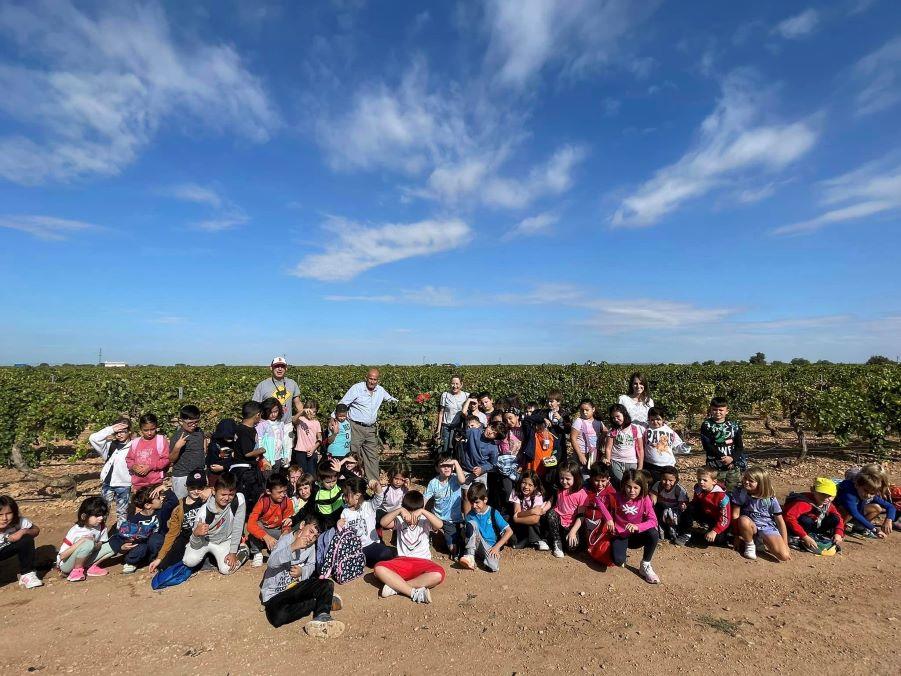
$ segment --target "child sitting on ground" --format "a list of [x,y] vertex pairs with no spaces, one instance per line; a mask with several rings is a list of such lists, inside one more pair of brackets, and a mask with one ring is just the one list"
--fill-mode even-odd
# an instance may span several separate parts
[[383,599],[400,593],[417,603],[431,603],[430,589],[441,583],[445,577],[445,569],[432,561],[428,533],[442,529],[443,523],[439,518],[424,508],[424,496],[419,491],[411,490],[404,496],[401,507],[383,516],[380,523],[383,528],[394,528],[397,532],[398,557],[377,563],[374,569],[375,576],[383,585],[380,595]]
[[106,558],[106,548],[113,554],[124,554],[122,574],[131,574],[141,565],[155,559],[162,546],[164,537],[160,530],[160,509],[162,505],[162,498],[157,490],[148,485],[136,491],[132,501],[135,512],[114,530],[98,556],[98,560]]
[[461,488],[465,481],[465,476],[459,462],[449,453],[440,454],[435,463],[437,474],[429,483],[424,494],[424,498],[427,504],[432,501],[433,505],[431,510],[443,523],[442,531],[446,547],[451,559],[455,560],[458,556],[462,538],[463,521]]
[[43,583],[36,573],[35,564],[35,540],[41,529],[26,517],[20,515],[19,508],[16,501],[9,495],[0,495],[0,561],[13,557],[18,557],[19,569],[18,584],[27,589],[42,587]]
[[364,475],[364,468],[359,455],[353,452],[340,459],[335,458],[331,459],[330,463],[333,469],[338,472],[339,482],[342,485],[347,480],[351,478],[362,478]]
[[476,555],[483,557],[485,566],[489,572],[497,572],[499,568],[501,550],[513,534],[512,530],[499,512],[488,505],[488,490],[482,483],[474,482],[468,489],[467,498],[472,507],[465,517],[466,527],[466,535],[465,554],[459,558],[460,566],[473,571],[476,567]]
[[[315,484],[315,479],[314,475],[302,473],[293,485],[293,492],[291,498],[295,516],[303,511],[311,498],[313,488]],[[288,487],[290,492],[291,486]]]
[[664,422],[663,414],[659,408],[651,407],[648,412],[648,427],[645,431],[644,442],[644,448],[645,456],[643,468],[650,473],[654,482],[660,481],[663,469],[676,466],[675,450],[683,445],[681,438],[671,427]]
[[300,619],[312,613],[313,619],[304,626],[304,631],[310,636],[328,638],[340,636],[344,630],[344,624],[332,618],[331,613],[344,607],[341,597],[334,593],[334,582],[329,579],[314,578],[316,560],[315,543],[322,530],[319,523],[312,517],[309,522],[302,522],[296,532],[282,535],[270,555],[261,585],[260,598],[271,626],[279,627]]
[[236,571],[247,559],[249,555],[247,548],[241,546],[241,542],[246,511],[246,503],[243,495],[236,491],[236,478],[230,474],[224,474],[217,480],[213,494],[202,508],[197,511],[191,536],[183,558],[184,565],[192,568],[199,565],[208,554],[212,555],[221,574],[228,575]]
[[[887,488],[888,482],[880,466],[876,464],[867,464],[851,478],[847,478],[837,486],[836,506],[848,524],[852,533],[873,538],[884,538],[893,531],[893,522],[898,515],[894,506],[883,493]],[[882,517],[881,527],[873,522]]]
[[579,536],[582,525],[582,513],[588,498],[588,494],[584,487],[580,465],[576,462],[570,461],[559,470],[557,478],[558,486],[553,502],[553,508],[546,510],[546,516],[553,556],[559,558],[565,556],[563,551],[564,545],[571,552],[577,549],[580,541]]
[[383,514],[395,510],[401,506],[404,495],[409,491],[410,477],[411,475],[409,463],[399,460],[392,463],[389,467],[387,473],[388,485],[385,489],[383,503],[381,507]]
[[291,520],[294,514],[293,502],[287,497],[288,482],[281,473],[272,473],[267,481],[265,492],[253,507],[247,522],[248,544],[252,560],[251,567],[261,567],[263,563],[263,548],[271,553],[281,535],[291,532]]
[[[372,568],[380,561],[388,560],[396,556],[396,552],[383,544],[376,529],[376,512],[381,507],[383,500],[383,488],[377,480],[371,480],[367,486],[365,479],[358,477],[352,477],[345,482],[343,489],[344,508],[338,523],[339,529],[345,524],[353,530],[359,537],[363,553],[366,559],[366,565]],[[366,499],[366,493],[367,487],[372,494],[372,498]]]
[[832,480],[824,477],[817,477],[808,493],[791,493],[786,499],[784,514],[789,536],[789,544],[791,548],[818,554],[833,547],[840,552],[844,534],[844,521],[833,502],[837,492],[837,486]]
[[[69,582],[83,581],[86,576],[97,577],[107,575],[107,571],[97,565],[101,548],[108,538],[108,534],[102,525],[109,509],[107,504],[99,495],[84,499],[78,508],[76,524],[69,529],[58,551],[56,565],[62,575],[66,575]],[[111,556],[112,552],[107,550],[107,555]]]
[[542,535],[541,520],[546,511],[541,481],[536,472],[529,470],[524,470],[517,482],[514,489],[509,498],[511,509],[515,539],[514,549],[522,549],[528,546],[534,546],[540,551],[549,551],[550,547]]
[[736,420],[728,419],[729,408],[727,400],[723,397],[714,397],[710,402],[709,416],[702,424],[700,432],[701,442],[706,454],[706,466],[717,468],[717,480],[723,482],[727,491],[731,491],[739,485],[743,473],[746,468],[746,457],[744,451],[741,424]]
[[131,496],[132,479],[126,460],[132,442],[131,420],[123,415],[113,424],[90,435],[89,442],[98,455],[106,461],[100,473],[101,487],[101,496],[109,505],[116,504],[117,525],[127,519]]
[[323,533],[335,527],[339,518],[344,505],[341,487],[338,484],[338,473],[327,458],[320,462],[317,472],[319,478],[313,488],[311,498],[302,511],[302,520],[307,520],[306,515],[314,515],[319,522]]
[[206,503],[212,493],[212,489],[207,487],[207,480],[203,472],[195,472],[187,477],[186,484],[188,495],[176,503],[169,517],[165,535],[162,546],[156,556],[149,565],[149,571],[153,574],[157,569],[164,570],[177,563],[181,562],[190,539],[197,513]]
[[752,560],[757,558],[755,541],[759,537],[765,544],[769,552],[780,561],[787,561],[791,559],[785,522],[782,515],[782,510],[766,470],[761,467],[750,467],[742,475],[742,487],[733,493],[732,502],[732,513],[737,539],[736,544],[745,558]]
[[586,536],[591,534],[599,525],[605,521],[601,507],[603,506],[611,515],[614,508],[614,499],[616,491],[611,482],[611,474],[610,467],[602,462],[596,462],[589,469],[589,483],[586,488],[587,496],[583,510],[583,514]]
[[[679,483],[679,472],[674,466],[660,468],[660,479],[654,483],[651,489],[651,496],[661,533],[660,535],[676,545],[680,542],[679,536],[683,535],[687,529],[687,522],[689,497],[686,491]],[[654,424],[652,416],[649,412],[649,426]]]
[[154,414],[149,413],[141,416],[139,420],[139,428],[142,435],[132,441],[126,457],[126,464],[131,474],[133,492],[146,486],[157,486],[161,484],[165,475],[165,470],[169,464],[169,441],[164,435],[158,433],[158,420]]
[[694,488],[692,500],[689,504],[686,522],[687,532],[677,536],[676,544],[682,546],[687,545],[693,536],[691,530],[695,522],[701,525],[705,532],[705,541],[709,544],[726,545],[728,540],[728,532],[732,523],[732,515],[731,502],[729,495],[717,481],[718,471],[715,467],[704,466],[697,470],[697,482]]
[[625,566],[629,548],[643,547],[643,554],[639,569],[640,574],[649,584],[657,584],[661,581],[650,564],[659,540],[657,521],[652,502],[648,495],[648,489],[645,475],[639,470],[627,469],[623,474],[615,499],[615,508],[608,523],[608,529],[613,531],[611,553],[614,564],[621,567]]

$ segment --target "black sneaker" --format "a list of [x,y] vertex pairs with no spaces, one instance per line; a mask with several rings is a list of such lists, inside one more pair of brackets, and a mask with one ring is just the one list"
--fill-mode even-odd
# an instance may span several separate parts
[[682,534],[676,536],[674,542],[675,546],[687,546],[691,540],[691,533],[686,533]]
[[527,539],[518,539],[513,546],[513,549],[517,550],[521,550],[526,548],[529,544]]

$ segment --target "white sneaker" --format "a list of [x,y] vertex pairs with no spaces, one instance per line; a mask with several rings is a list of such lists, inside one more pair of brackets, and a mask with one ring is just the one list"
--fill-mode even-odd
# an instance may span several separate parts
[[18,584],[26,589],[31,589],[43,586],[43,583],[34,571],[20,575]]
[[564,557],[564,553],[561,548],[555,546],[552,552],[552,555],[557,558],[562,558]]
[[122,565],[122,574],[131,574],[135,572],[137,568],[135,565],[129,564],[127,563]]
[[251,566],[255,568],[262,567],[263,565],[263,555],[261,551],[253,555]]
[[640,571],[642,576],[649,584],[659,584],[660,580],[648,561],[642,561],[640,565]]
[[412,593],[411,600],[416,603],[425,604],[431,603],[430,591],[424,587],[414,588]]
[[540,551],[548,551],[551,549],[550,548],[546,541],[542,540],[539,540],[536,544],[537,550]]
[[745,543],[742,555],[749,560],[757,560],[756,550],[756,546],[753,541]]
[[380,598],[387,598],[392,596],[397,595],[397,591],[385,584],[382,588],[380,592]]

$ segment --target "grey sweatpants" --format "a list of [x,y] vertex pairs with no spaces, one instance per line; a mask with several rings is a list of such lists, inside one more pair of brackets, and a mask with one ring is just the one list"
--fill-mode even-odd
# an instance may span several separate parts
[[493,545],[486,542],[478,528],[473,526],[470,522],[466,524],[466,535],[465,554],[468,556],[479,556],[484,557],[484,566],[491,572],[497,572],[499,569],[500,560],[499,556],[496,558],[488,556],[487,552]]

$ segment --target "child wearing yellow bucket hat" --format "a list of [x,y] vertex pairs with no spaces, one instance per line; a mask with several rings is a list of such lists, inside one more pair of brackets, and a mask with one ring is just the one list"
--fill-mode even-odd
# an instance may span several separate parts
[[837,492],[837,485],[829,478],[817,477],[814,481],[810,492],[800,493],[792,493],[787,497],[784,510],[784,516],[789,536],[789,546],[795,549],[823,555],[832,555],[841,550],[841,545],[844,535],[844,522],[836,507],[832,504]]

